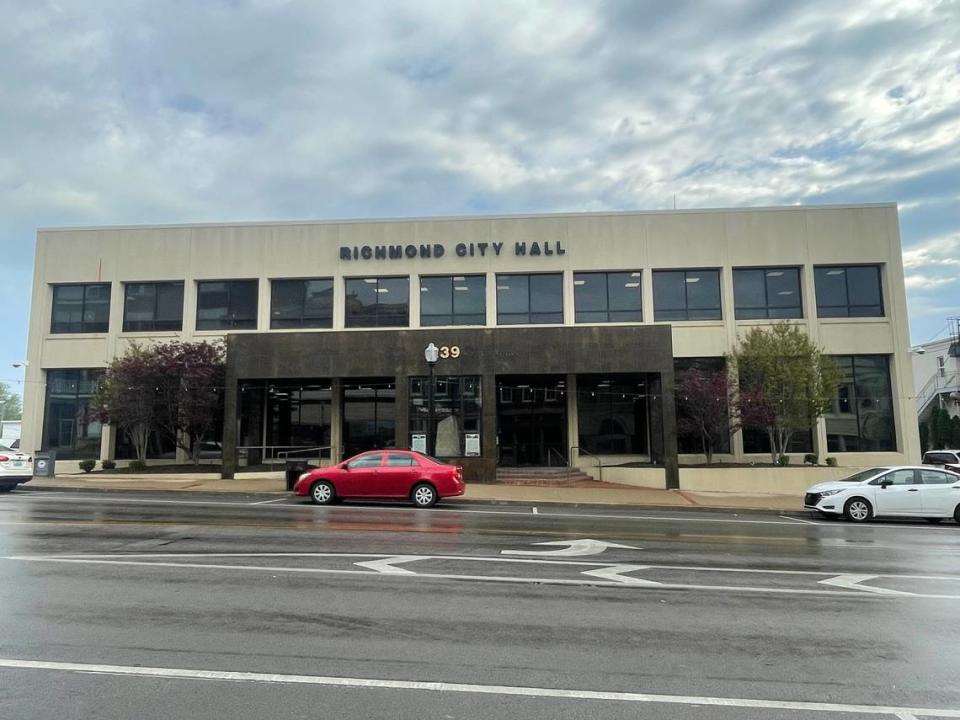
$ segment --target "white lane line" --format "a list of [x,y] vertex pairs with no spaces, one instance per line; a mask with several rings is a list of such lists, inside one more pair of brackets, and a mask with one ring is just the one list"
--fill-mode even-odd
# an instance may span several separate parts
[[800,518],[796,518],[788,516],[782,515],[778,516],[784,519],[794,521],[798,523],[818,526],[820,525],[824,525],[827,523],[820,523]]
[[851,574],[845,574],[819,581],[819,584],[827,585],[849,589],[860,589],[867,592],[885,595],[894,595],[905,596],[912,595],[912,593],[861,584],[867,581],[877,579],[879,575]]
[[538,513],[538,509],[535,505],[533,508],[532,506],[532,514],[537,515]]
[[405,568],[395,567],[396,564],[414,561],[422,559],[420,556],[396,556],[381,559],[354,563],[354,565],[367,568],[383,574],[400,575],[415,575],[416,573]]
[[263,505],[277,503],[286,501],[289,498],[285,497],[274,499],[255,502],[251,503],[247,503],[247,505]]
[[765,709],[788,710],[814,712],[886,715],[897,717],[912,716],[916,718],[960,718],[960,710],[777,700],[705,696],[693,696],[521,686],[512,686],[367,678],[322,676],[232,671],[205,670],[41,661],[0,658],[0,667],[91,674],[104,674],[137,677],[304,685],[364,689],[376,689],[515,696],[568,700],[605,701]]
[[[714,592],[843,597],[880,597],[860,591],[828,590],[793,588],[710,585],[682,583],[658,583],[655,588],[649,586],[619,581],[509,576],[412,572],[408,574],[372,572],[365,570],[271,566],[226,565],[206,563],[158,562],[41,557],[10,557],[5,559],[61,563],[173,568],[202,569],[336,575],[364,575],[372,577],[389,577],[407,579],[430,579],[572,586],[637,588],[673,590],[700,590]],[[949,595],[910,593],[907,599],[939,599],[960,600],[960,595]]]

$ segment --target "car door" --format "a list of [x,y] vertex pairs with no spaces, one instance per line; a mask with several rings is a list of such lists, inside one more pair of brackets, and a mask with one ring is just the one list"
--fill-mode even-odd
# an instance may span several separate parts
[[384,453],[380,452],[372,452],[360,455],[354,458],[347,463],[338,491],[343,496],[355,497],[376,496],[376,486],[378,479],[378,472],[383,459]]
[[915,469],[900,469],[891,471],[874,481],[880,486],[876,488],[875,497],[875,511],[877,515],[908,515],[918,516],[923,514],[921,489],[922,485]]
[[923,509],[925,515],[944,517],[953,517],[954,510],[960,503],[960,477],[946,472],[934,469],[925,469],[919,471],[923,483],[921,492]]
[[407,497],[410,492],[418,474],[419,467],[415,459],[410,455],[403,453],[393,453],[387,452],[386,461],[379,471],[379,478],[378,482],[383,497]]

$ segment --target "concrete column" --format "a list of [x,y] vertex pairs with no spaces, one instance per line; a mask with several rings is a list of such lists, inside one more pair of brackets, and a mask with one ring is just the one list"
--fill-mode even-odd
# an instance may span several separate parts
[[343,447],[343,382],[341,378],[333,378],[331,381],[331,431],[330,435],[331,453],[331,464],[335,464],[342,459]]
[[108,424],[103,426],[102,431],[101,439],[100,460],[113,460],[115,457],[117,428],[112,425]]
[[[661,459],[665,469],[666,489],[676,489],[680,488],[677,443],[677,430],[675,397],[674,374],[672,368],[658,376],[654,375],[655,380],[651,381],[651,389],[660,397],[659,408],[659,416],[661,427],[662,444],[660,449],[662,454]],[[653,455],[653,446],[650,453]]]
[[481,375],[481,443],[482,447],[481,454],[484,461],[484,467],[488,469],[489,477],[482,478],[486,480],[493,480],[495,476],[495,470],[498,460],[497,419],[497,401],[496,376],[493,372]]
[[395,376],[395,447],[405,449],[409,448],[409,379],[405,376]]
[[576,374],[566,374],[566,403],[567,425],[567,442],[568,462],[572,465],[578,462],[578,453],[573,452],[572,448],[579,445],[578,428],[577,378]]
[[237,448],[237,438],[239,431],[239,384],[233,359],[231,336],[226,337],[226,361],[222,450],[222,470],[221,475],[223,479],[233,479],[238,465]]

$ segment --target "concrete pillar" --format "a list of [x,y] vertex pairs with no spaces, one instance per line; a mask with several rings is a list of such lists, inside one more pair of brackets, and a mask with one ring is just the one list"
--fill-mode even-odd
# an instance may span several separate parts
[[[677,442],[677,430],[675,396],[674,373],[672,368],[658,375],[651,375],[650,392],[659,397],[659,402],[651,404],[651,409],[656,408],[661,429],[661,436],[659,445],[660,459],[665,469],[665,480],[667,489],[679,489],[679,472]],[[655,434],[651,432],[651,460],[654,456],[654,441]],[[651,423],[655,420],[651,413]]]
[[229,337],[228,340],[227,369],[224,396],[224,408],[222,450],[222,479],[233,479],[235,474],[238,462],[237,453],[237,438],[239,430],[239,405],[238,401],[239,385],[230,362]]
[[395,380],[395,447],[405,449],[409,448],[409,379],[405,376],[397,375]]
[[330,438],[331,450],[330,452],[331,464],[336,464],[342,459],[343,447],[343,379],[334,377],[331,381],[331,427]]
[[497,419],[497,400],[496,375],[492,373],[486,373],[481,376],[481,455],[484,461],[485,475],[484,480],[490,481],[495,478],[495,470],[498,460]]
[[566,403],[567,425],[567,443],[568,461],[572,466],[579,462],[578,453],[573,452],[573,446],[579,446],[577,388],[577,378],[576,374],[567,374],[565,378],[566,382]]
[[100,460],[113,460],[115,457],[117,429],[114,425],[107,424],[102,427],[101,443],[100,456]]

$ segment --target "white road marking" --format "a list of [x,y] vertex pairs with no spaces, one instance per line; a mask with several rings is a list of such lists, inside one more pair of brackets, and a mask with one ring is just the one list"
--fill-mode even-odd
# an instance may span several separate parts
[[850,574],[845,574],[819,581],[819,584],[829,585],[849,589],[860,589],[868,592],[885,595],[895,595],[904,596],[913,594],[905,592],[884,588],[880,588],[861,584],[864,582],[878,578],[878,575]]
[[633,546],[590,539],[579,539],[573,540],[544,541],[532,544],[540,546],[569,546],[563,549],[542,551],[536,550],[502,550],[501,555],[564,556],[587,556],[599,554],[609,548],[630,549],[638,550],[642,549]]
[[797,518],[783,515],[779,515],[781,518],[794,521],[798,523],[818,526],[820,525],[824,525],[827,523],[821,523],[801,518]]
[[532,506],[532,514],[536,515],[537,513],[538,515],[538,509],[535,505],[533,508]]
[[246,505],[263,505],[283,502],[287,500],[287,497],[282,497],[280,498],[267,500],[250,503]]
[[403,568],[393,566],[399,563],[409,562],[422,559],[420,556],[394,556],[381,559],[354,563],[354,565],[367,568],[383,574],[402,575],[413,575],[417,573]]
[[[660,582],[653,586],[620,580],[584,579],[505,576],[448,573],[390,572],[347,569],[246,565],[232,565],[208,563],[139,561],[114,559],[133,556],[117,555],[110,559],[96,559],[89,557],[37,556],[11,556],[3,559],[24,561],[128,566],[226,570],[315,574],[387,576],[409,579],[438,579],[556,585],[650,588],[658,589],[699,590],[718,592],[819,596],[867,597],[871,591],[866,588],[856,588],[849,590],[826,590],[803,588],[736,586]],[[458,559],[491,562],[533,563],[552,565],[591,565],[609,569],[607,564],[585,562],[473,557],[463,557]],[[912,599],[960,599],[960,595],[902,593],[883,596]],[[409,557],[420,560],[435,559],[452,559],[448,556],[400,556],[407,561]],[[326,553],[317,556],[354,557],[365,555],[344,553]],[[398,556],[377,556],[382,559],[389,560]],[[662,566],[645,566],[651,569],[662,569]],[[156,557],[164,554],[148,555],[138,557]]]
[[627,573],[633,571],[648,569],[650,566],[622,564],[582,572],[581,574],[587,575],[605,580],[619,582],[632,585],[657,586],[663,585],[662,583],[624,575],[621,573]]
[[406,690],[412,691],[517,696],[566,700],[604,701],[780,710],[832,713],[887,715],[902,718],[960,718],[960,710],[832,703],[707,696],[694,696],[522,686],[487,685],[481,684],[304,675],[232,671],[206,670],[42,661],[0,658],[0,667],[90,674],[106,674],[119,676],[237,682],[250,682],[366,689]]

